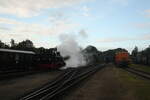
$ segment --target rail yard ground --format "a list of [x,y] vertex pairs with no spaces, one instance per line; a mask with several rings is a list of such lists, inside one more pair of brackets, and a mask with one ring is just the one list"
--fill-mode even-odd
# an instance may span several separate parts
[[15,100],[19,97],[29,92],[31,92],[31,91],[40,87],[48,82],[53,79],[63,71],[49,71],[51,72],[46,72],[38,73],[30,75],[26,75],[26,76],[13,79],[9,80],[6,80],[0,81],[0,100]]
[[143,65],[135,64],[130,64],[129,67],[138,69],[139,70],[144,71],[150,73],[150,66]]
[[132,74],[120,68],[118,68],[111,64],[109,64],[103,69],[98,72],[87,80],[86,80],[80,85],[76,88],[75,87],[74,91],[69,93],[69,95],[63,97],[64,99],[62,100],[150,100],[150,94],[149,96],[150,90],[150,80],[146,80]]
[[[150,90],[150,80],[147,80],[143,78],[128,72],[125,70],[121,68],[116,67],[112,64],[107,64],[104,68],[100,70],[93,75],[84,80],[80,83],[74,87],[65,92],[64,94],[60,96],[59,100],[150,100],[150,94],[149,96]],[[40,74],[38,74],[30,75],[14,79],[1,81],[0,84],[0,100],[16,100],[21,96],[28,93],[33,90],[38,88],[55,78],[58,75],[62,73],[62,71],[50,71],[52,72],[47,72]],[[129,66],[139,69],[141,68],[140,66],[142,65],[133,65],[133,64]],[[141,70],[149,70],[149,67],[145,66],[143,68],[143,65]]]

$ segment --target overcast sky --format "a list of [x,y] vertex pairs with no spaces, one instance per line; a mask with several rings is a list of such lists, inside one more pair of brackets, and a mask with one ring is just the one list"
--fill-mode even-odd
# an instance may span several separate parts
[[0,39],[4,42],[9,43],[10,39],[13,38],[18,42],[23,40],[28,39],[32,40],[34,44],[38,47],[43,46],[48,48],[50,47],[54,47],[60,44],[58,37],[62,34],[73,34],[79,42],[80,45],[84,47],[88,45],[92,45],[96,46],[100,50],[104,50],[116,48],[121,47],[128,49],[130,51],[134,48],[135,44],[141,50],[149,46],[150,44],[150,0],[0,0]]

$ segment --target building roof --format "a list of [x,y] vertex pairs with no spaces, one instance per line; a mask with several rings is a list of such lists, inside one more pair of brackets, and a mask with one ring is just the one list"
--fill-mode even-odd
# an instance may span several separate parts
[[35,54],[35,52],[29,51],[18,50],[8,49],[1,49],[0,47],[0,52],[9,52],[18,53],[31,54]]

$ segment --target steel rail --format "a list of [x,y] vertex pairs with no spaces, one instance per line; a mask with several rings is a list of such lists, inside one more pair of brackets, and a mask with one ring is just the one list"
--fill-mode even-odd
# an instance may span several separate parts
[[[53,80],[49,83],[43,87],[37,90],[22,98],[19,100],[27,100],[32,98],[45,92],[49,90],[50,89],[51,89],[55,88],[55,84],[60,82],[61,81],[68,75],[73,71],[71,70],[70,69],[67,73],[65,70],[65,72],[57,76],[55,80]],[[54,86],[53,87],[53,85],[54,85]]]
[[146,74],[150,75],[150,72],[145,72],[145,71],[134,68],[130,67],[130,69],[140,72]]
[[150,74],[146,72],[139,70],[131,68],[125,68],[123,69],[131,73],[146,79],[150,80]]
[[81,81],[85,79],[92,74],[97,71],[99,70],[96,69],[94,70],[92,70],[80,76],[79,77],[81,78],[77,78],[77,79],[73,81],[72,79],[70,83],[71,84],[69,84],[65,87],[61,88],[60,90],[53,94],[48,94],[40,99],[41,100],[50,100],[54,97],[60,94],[65,91],[69,88],[73,86]]
[[[99,69],[105,67],[103,66],[99,67],[93,66],[87,68],[80,68],[82,69],[78,68],[73,70],[71,70],[67,73],[66,73],[62,79],[61,77],[59,81],[58,82],[59,77],[50,84],[26,96],[20,99],[21,100],[48,100],[61,93],[71,87],[76,84],[80,81],[84,79],[90,75],[95,72]],[[85,70],[86,69],[86,72]]]
[[73,77],[77,72],[78,71],[74,71],[70,77],[68,78],[70,79],[65,80],[62,84],[62,85],[58,87],[54,90],[41,98],[40,99],[40,100],[44,100],[44,99],[49,97],[50,96],[54,95],[64,87],[65,87],[65,86]]

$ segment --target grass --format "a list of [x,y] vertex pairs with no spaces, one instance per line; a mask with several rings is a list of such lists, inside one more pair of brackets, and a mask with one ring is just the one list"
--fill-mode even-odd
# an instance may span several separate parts
[[136,64],[132,64],[128,66],[132,68],[133,68],[147,72],[149,72],[150,74],[150,66],[142,65]]
[[132,92],[136,99],[141,100],[150,100],[150,80],[146,80],[139,78],[139,77],[125,71],[125,70],[117,68],[114,68],[115,71],[117,76],[119,79],[119,80],[127,90],[132,91]]

